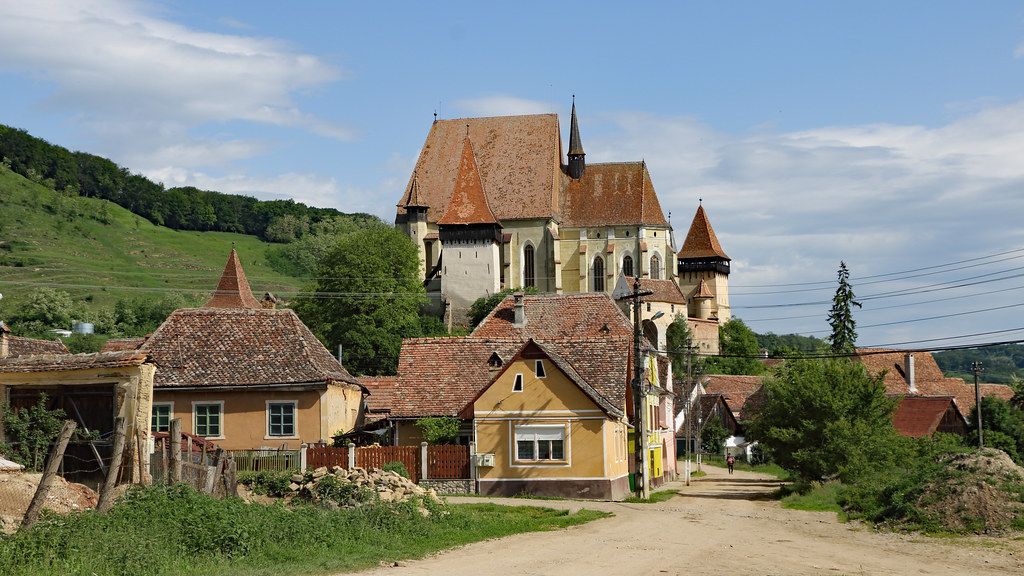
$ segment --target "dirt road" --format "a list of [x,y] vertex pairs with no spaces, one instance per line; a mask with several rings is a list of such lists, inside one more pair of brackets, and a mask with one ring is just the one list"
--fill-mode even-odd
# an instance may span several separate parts
[[[694,480],[689,487],[674,482],[666,488],[680,488],[680,494],[661,504],[496,499],[492,501],[514,505],[532,504],[575,511],[584,507],[612,512],[616,516],[557,532],[523,534],[477,543],[394,567],[375,568],[359,574],[399,576],[429,574],[477,576],[484,574],[582,576],[669,574],[738,575],[868,574],[873,575],[949,575],[1024,574],[1024,540],[985,538],[942,539],[874,532],[860,523],[839,524],[834,513],[785,510],[765,496],[779,484],[771,477],[738,471],[732,477],[719,468],[705,467],[709,476]],[[449,498],[453,502],[481,502],[479,498]]]

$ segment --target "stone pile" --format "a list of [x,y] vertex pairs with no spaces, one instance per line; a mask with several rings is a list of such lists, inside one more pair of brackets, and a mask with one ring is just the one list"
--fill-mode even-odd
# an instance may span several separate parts
[[[338,466],[329,468],[325,467],[315,468],[310,475],[298,474],[292,475],[289,487],[290,495],[315,501],[320,501],[318,486],[326,478],[331,477],[343,483],[350,483],[354,489],[346,491],[355,495],[361,488],[375,495],[377,500],[383,502],[403,502],[413,499],[442,503],[434,489],[426,489],[393,471],[386,471],[375,468],[369,470],[358,468],[347,470]],[[338,506],[351,507],[358,506],[364,503],[358,498],[351,498],[346,502],[335,502]]]

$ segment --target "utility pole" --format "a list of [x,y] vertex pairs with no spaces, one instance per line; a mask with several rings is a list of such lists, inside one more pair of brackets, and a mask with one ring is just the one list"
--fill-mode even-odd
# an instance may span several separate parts
[[635,278],[632,293],[619,299],[631,299],[633,303],[634,339],[634,372],[632,382],[633,415],[635,467],[634,487],[639,498],[644,499],[649,498],[649,481],[647,471],[647,464],[648,456],[647,452],[646,405],[646,388],[642,381],[642,375],[641,324],[640,320],[641,304],[641,296],[653,294],[652,290],[640,291],[639,278]]
[[979,448],[983,448],[982,417],[981,400],[979,382],[979,373],[983,371],[982,362],[978,361],[972,362],[972,371],[974,374],[974,379],[976,406],[976,417]]

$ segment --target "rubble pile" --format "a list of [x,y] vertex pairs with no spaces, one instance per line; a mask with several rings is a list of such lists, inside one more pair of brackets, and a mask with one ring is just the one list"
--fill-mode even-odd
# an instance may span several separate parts
[[386,471],[375,468],[369,470],[358,468],[347,470],[338,466],[329,468],[325,467],[317,468],[309,474],[292,474],[288,496],[306,499],[330,507],[357,507],[375,500],[382,502],[405,502],[411,500],[442,502],[433,489],[425,489],[408,479],[392,471]]

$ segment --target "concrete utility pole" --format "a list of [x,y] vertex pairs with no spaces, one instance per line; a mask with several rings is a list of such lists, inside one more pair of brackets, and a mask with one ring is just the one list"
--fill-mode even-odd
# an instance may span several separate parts
[[640,320],[641,302],[641,296],[653,294],[652,290],[640,291],[639,278],[635,278],[632,293],[628,296],[624,296],[619,299],[633,299],[634,340],[634,373],[632,381],[633,414],[632,423],[634,430],[634,445],[635,463],[634,488],[639,498],[644,499],[649,498],[649,481],[647,471],[647,458],[648,460],[646,417],[646,386],[642,383],[641,324]]
[[977,431],[978,437],[979,448],[983,448],[982,417],[981,400],[979,382],[979,373],[983,371],[982,362],[978,361],[972,362],[972,371],[974,374],[974,379],[976,406]]

